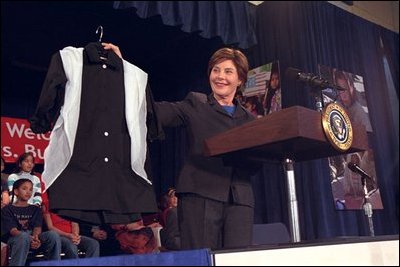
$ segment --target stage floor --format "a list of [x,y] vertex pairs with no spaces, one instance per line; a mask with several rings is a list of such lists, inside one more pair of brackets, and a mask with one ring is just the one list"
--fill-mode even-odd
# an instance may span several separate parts
[[31,262],[35,266],[213,266],[321,266],[335,265],[348,266],[399,266],[399,235],[391,235],[389,236],[367,237],[345,237],[313,242],[309,241],[305,242],[271,245],[261,245],[253,246],[243,249],[211,251],[208,249],[167,252],[139,255],[122,255],[118,256],[55,261],[45,261]]
[[314,242],[301,242],[293,244],[288,244],[261,246],[250,247],[244,250],[242,249],[225,251],[212,251],[212,257],[213,265],[218,266],[316,266],[337,265],[348,266],[399,266],[399,235],[391,235],[389,236],[367,237],[346,237]]

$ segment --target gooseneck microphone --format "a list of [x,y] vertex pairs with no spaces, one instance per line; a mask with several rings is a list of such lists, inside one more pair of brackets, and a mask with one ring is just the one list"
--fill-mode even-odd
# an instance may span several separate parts
[[313,88],[316,88],[322,90],[329,88],[332,88],[341,91],[345,91],[346,89],[331,83],[327,80],[322,78],[319,76],[312,73],[305,73],[300,70],[295,68],[289,67],[286,71],[286,76],[290,79],[297,80],[306,84]]
[[372,179],[364,170],[355,163],[351,162],[349,162],[348,165],[347,165],[350,170],[356,173],[361,175],[362,176],[367,178]]

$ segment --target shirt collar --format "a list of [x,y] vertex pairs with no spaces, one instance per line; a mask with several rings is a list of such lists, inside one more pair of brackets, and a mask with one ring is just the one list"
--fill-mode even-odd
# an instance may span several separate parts
[[[213,93],[210,93],[208,96],[208,103],[212,105],[216,105],[216,104],[220,105],[216,99],[215,98]],[[236,98],[233,99],[233,104],[236,106],[238,106],[238,102]]]
[[[122,60],[112,51],[108,50],[105,50],[101,44],[102,43],[96,42],[92,42],[85,46],[85,50],[87,54],[90,63],[97,63],[101,64],[103,63],[113,68],[118,70],[122,64]],[[100,56],[99,51],[104,52],[105,56],[106,56],[107,60],[103,61],[105,60],[100,59]]]
[[236,98],[233,99],[233,103],[236,107],[234,113],[231,115],[228,114],[218,102],[215,98],[213,94],[214,93],[212,93],[208,95],[207,100],[210,105],[211,106],[216,110],[221,113],[231,116],[235,118],[242,117],[240,116],[245,116],[246,114],[245,108],[238,102]]

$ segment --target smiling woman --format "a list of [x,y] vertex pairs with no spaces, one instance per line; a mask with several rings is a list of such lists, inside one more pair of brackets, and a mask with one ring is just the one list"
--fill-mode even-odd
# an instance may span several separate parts
[[215,52],[208,65],[209,80],[215,99],[223,106],[233,106],[233,100],[237,90],[240,86],[246,83],[247,79],[248,65],[247,58],[238,50],[227,48],[223,48]]
[[246,246],[251,245],[253,218],[254,199],[249,175],[254,171],[250,164],[238,171],[238,166],[233,163],[235,159],[225,160],[221,158],[209,158],[204,156],[203,145],[205,139],[234,127],[253,120],[255,118],[233,97],[240,86],[244,85],[247,79],[248,63],[246,56],[237,49],[227,48],[221,48],[212,55],[208,64],[209,81],[212,91],[208,96],[204,94],[192,92],[182,101],[172,103],[168,102],[156,102],[156,112],[161,123],[165,127],[184,126],[189,138],[189,148],[190,154],[179,176],[176,192],[179,200],[178,209],[181,249],[187,249],[210,248],[215,249]]

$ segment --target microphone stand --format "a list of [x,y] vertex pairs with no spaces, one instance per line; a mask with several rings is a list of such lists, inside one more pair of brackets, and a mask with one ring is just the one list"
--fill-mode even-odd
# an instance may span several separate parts
[[316,107],[316,109],[318,112],[322,112],[323,108],[322,91],[317,88],[311,88],[311,93],[314,98]]
[[373,209],[372,205],[369,200],[369,196],[367,186],[366,180],[366,176],[362,174],[361,178],[364,194],[363,209],[366,216],[367,216],[369,228],[369,232],[370,236],[374,237],[375,236],[374,231],[373,221],[372,219]]

